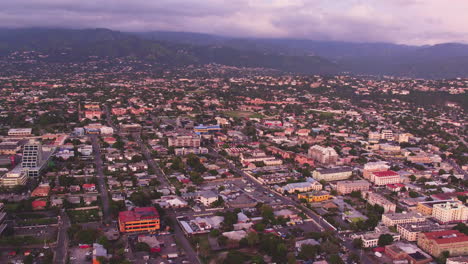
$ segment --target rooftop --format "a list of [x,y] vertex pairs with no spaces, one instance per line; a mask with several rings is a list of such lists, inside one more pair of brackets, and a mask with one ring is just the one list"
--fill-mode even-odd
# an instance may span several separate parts
[[462,233],[457,230],[445,230],[441,231],[437,231],[433,232],[423,233],[427,238],[433,240],[438,244],[445,244],[463,242],[467,242],[468,244],[468,236]]
[[383,171],[375,172],[373,173],[375,177],[386,177],[395,176],[399,176],[399,174],[394,171],[390,170],[386,170],[388,171]]
[[135,208],[131,211],[124,211],[119,213],[119,217],[120,221],[125,222],[138,221],[146,219],[155,219],[159,218],[159,214],[155,207],[141,207],[139,208]]

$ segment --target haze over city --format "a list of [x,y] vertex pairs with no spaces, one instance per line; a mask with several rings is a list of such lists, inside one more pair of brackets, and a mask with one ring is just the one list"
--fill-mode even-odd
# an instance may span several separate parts
[[372,1],[368,0],[237,0],[84,1],[20,0],[2,3],[0,11],[0,264],[314,264],[468,264],[468,115],[468,56],[467,1],[407,0]]

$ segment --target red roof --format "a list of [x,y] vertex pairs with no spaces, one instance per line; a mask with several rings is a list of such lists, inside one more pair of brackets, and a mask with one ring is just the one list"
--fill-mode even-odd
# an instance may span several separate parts
[[399,174],[394,171],[390,170],[385,171],[373,172],[374,176],[377,177],[386,177],[395,176],[399,176]]
[[139,221],[145,219],[157,219],[159,218],[159,214],[155,207],[141,207],[139,208],[135,208],[131,211],[124,211],[119,213],[119,220],[123,222]]
[[445,230],[441,231],[437,231],[433,232],[423,233],[427,238],[433,240],[438,244],[443,244],[461,242],[468,242],[468,236],[463,233],[462,233],[457,230]]
[[95,184],[83,184],[83,186],[82,187],[86,189],[91,188],[95,188]]
[[44,207],[48,204],[47,203],[46,201],[39,200],[35,200],[37,201],[33,201],[31,205],[32,205],[33,208]]

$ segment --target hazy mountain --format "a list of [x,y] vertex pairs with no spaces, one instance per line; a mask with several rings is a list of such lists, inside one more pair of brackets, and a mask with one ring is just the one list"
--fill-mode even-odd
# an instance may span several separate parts
[[388,75],[423,78],[448,78],[468,76],[468,45],[453,43],[449,43],[430,46],[413,46],[384,43],[360,43],[290,39],[272,39],[234,38],[197,33],[167,32],[126,33],[104,29],[71,30],[67,29],[0,29],[0,57],[15,51],[34,50],[47,53],[49,61],[74,61],[85,60],[92,56],[105,57],[133,57],[167,65],[180,65],[216,63],[232,66],[270,68],[288,72],[312,74],[336,74],[342,72],[357,74]]
[[[85,60],[92,56],[103,57],[133,57],[146,60],[150,62],[172,65],[181,65],[215,63],[232,66],[249,67],[263,67],[299,73],[335,73],[339,71],[337,65],[325,59],[315,56],[295,56],[272,53],[256,50],[243,50],[228,46],[204,45],[197,45],[186,43],[182,39],[190,39],[194,41],[204,38],[194,34],[184,34],[176,41],[178,34],[166,33],[171,42],[164,38],[156,40],[149,38],[144,38],[139,34],[132,34],[104,29],[71,30],[65,29],[2,29],[0,33],[0,55],[6,55],[12,52],[32,50],[43,52],[49,55],[48,60],[53,61],[64,61]],[[213,41],[219,37],[213,37]]]
[[455,43],[448,43],[429,46],[414,46],[385,43],[360,43],[329,41],[321,41],[294,39],[266,39],[244,38],[233,38],[194,33],[174,32],[146,32],[148,33],[137,33],[144,38],[155,40],[163,40],[194,45],[203,45],[226,46],[241,50],[257,51],[294,56],[314,55],[327,59],[339,65],[340,70],[358,74],[387,75],[428,78],[468,77],[468,45]]

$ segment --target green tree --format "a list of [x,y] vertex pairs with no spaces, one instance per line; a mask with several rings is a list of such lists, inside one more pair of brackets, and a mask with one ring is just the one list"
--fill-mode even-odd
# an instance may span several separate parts
[[393,236],[390,234],[383,234],[381,235],[380,235],[378,240],[378,244],[380,247],[384,247],[384,246],[392,244],[394,241]]
[[259,237],[257,233],[255,232],[249,232],[246,237],[248,245],[251,247],[259,243]]
[[298,256],[299,259],[306,260],[312,260],[316,257],[320,250],[319,246],[315,245],[305,244],[301,246]]
[[363,245],[363,242],[361,238],[357,238],[353,240],[352,243],[353,247],[357,249],[361,249]]
[[228,241],[228,237],[222,235],[218,237],[217,241],[219,245],[223,247],[224,246],[226,246]]
[[335,254],[331,254],[333,255],[329,255],[328,260],[329,263],[332,264],[344,264],[344,262],[339,255]]
[[150,247],[147,243],[141,242],[139,242],[135,244],[135,250],[138,252],[144,251],[145,252],[150,252],[151,248]]

